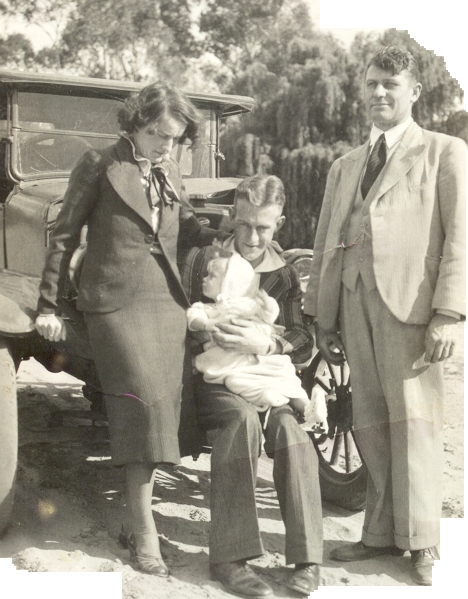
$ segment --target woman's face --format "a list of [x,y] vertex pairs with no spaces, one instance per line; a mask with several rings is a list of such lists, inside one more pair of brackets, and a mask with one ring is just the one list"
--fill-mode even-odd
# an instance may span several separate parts
[[184,122],[175,118],[169,114],[163,113],[158,120],[148,124],[134,131],[131,136],[136,148],[137,153],[141,156],[149,160],[154,164],[166,159],[174,146],[185,131],[187,124]]

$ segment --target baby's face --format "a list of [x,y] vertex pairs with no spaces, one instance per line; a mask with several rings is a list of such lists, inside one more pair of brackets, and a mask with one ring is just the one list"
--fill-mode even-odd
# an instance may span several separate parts
[[208,274],[203,280],[202,288],[203,294],[207,297],[211,299],[216,300],[217,296],[221,293],[221,289],[224,276],[224,272],[218,268],[213,267],[213,265],[209,263],[208,270]]

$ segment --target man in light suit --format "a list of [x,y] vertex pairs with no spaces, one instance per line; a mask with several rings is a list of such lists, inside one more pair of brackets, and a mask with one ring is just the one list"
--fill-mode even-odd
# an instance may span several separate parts
[[442,361],[453,354],[455,328],[465,312],[465,288],[464,239],[466,146],[462,140],[421,129],[411,118],[412,106],[422,93],[417,64],[410,53],[391,46],[377,53],[370,61],[365,76],[365,98],[373,124],[369,142],[337,160],[330,170],[315,242],[313,262],[304,311],[314,317],[318,347],[329,363],[340,364],[346,355],[351,371],[355,438],[369,471],[365,518],[361,542],[336,549],[330,557],[340,561],[362,560],[385,554],[402,555],[408,549],[411,553],[411,575],[416,584],[431,585],[433,558],[438,558],[439,526],[441,508],[443,401]]

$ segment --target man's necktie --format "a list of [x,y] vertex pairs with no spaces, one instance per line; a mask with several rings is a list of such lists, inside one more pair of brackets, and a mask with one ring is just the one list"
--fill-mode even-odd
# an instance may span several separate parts
[[364,176],[362,180],[361,187],[362,198],[365,199],[369,191],[385,164],[386,160],[386,146],[384,133],[383,132],[376,142],[369,158]]

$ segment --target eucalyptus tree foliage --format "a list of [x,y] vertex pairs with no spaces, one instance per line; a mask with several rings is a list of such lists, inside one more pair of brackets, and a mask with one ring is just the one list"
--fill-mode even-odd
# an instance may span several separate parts
[[60,42],[61,34],[69,16],[74,7],[74,3],[67,0],[8,0],[6,1],[0,1],[0,13],[7,17],[22,18],[26,24],[33,24],[41,29],[48,37],[53,47],[57,46]]
[[0,64],[5,68],[14,69],[19,67],[25,69],[31,68],[34,65],[35,55],[31,42],[22,34],[12,34],[4,38],[0,38]]
[[12,0],[8,4],[0,1],[0,12],[7,16],[21,14],[26,21],[43,27],[49,33],[53,22],[59,34],[50,48],[45,48],[36,54],[36,61],[51,69],[58,69],[80,75],[121,79],[140,80],[162,78],[177,82],[182,76],[190,59],[199,54],[199,47],[192,32],[193,25],[189,0],[76,0],[72,2],[63,0]]

